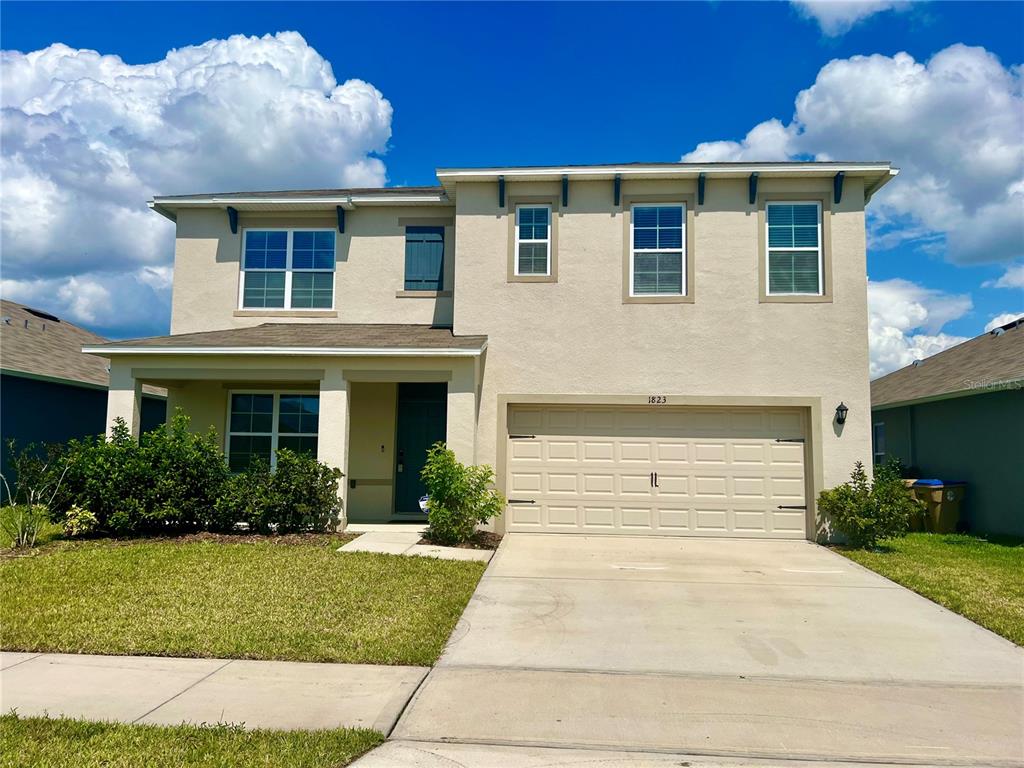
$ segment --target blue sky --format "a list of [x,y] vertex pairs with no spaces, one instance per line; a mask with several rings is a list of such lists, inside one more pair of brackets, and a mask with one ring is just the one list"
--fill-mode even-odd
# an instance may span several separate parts
[[[432,184],[434,167],[629,161],[676,161],[705,142],[744,142],[705,146],[698,158],[781,159],[777,155],[891,160],[905,172],[873,226],[868,276],[882,285],[879,336],[900,334],[887,367],[980,332],[992,317],[1024,310],[1024,284],[1012,277],[1024,256],[1024,188],[1002,199],[1000,189],[1024,182],[1020,66],[1024,58],[1024,3],[923,3],[882,9],[851,23],[815,6],[779,2],[655,4],[404,4],[252,3],[68,4],[2,3],[2,49],[27,53],[58,43],[118,56],[126,66],[163,61],[170,50],[231,38],[297,31],[306,42],[284,56],[317,57],[329,63],[338,84],[356,78],[376,88],[374,129],[352,129],[329,145],[347,169],[330,177],[330,155],[308,137],[307,159],[292,145],[292,167],[264,163],[244,135],[225,127],[215,158],[184,176],[148,169],[141,139],[124,149],[123,129],[84,87],[57,99],[47,91],[46,78],[66,79],[68,72],[24,62],[4,68],[5,106],[26,114],[53,113],[115,139],[141,195],[201,190],[232,181],[265,188],[385,179],[388,184]],[[25,246],[24,259],[5,248],[5,294],[69,314],[100,332],[117,336],[166,332],[168,241],[160,226],[143,223],[136,256],[127,245],[103,245],[113,235],[75,229],[75,241],[96,243],[89,256],[61,257],[66,240]],[[921,82],[902,86],[928,93],[907,118],[892,122],[827,117],[853,87],[864,92],[846,105],[851,117],[876,103],[904,103],[888,89],[909,66],[892,58],[902,51],[924,70]],[[42,185],[58,200],[62,186],[82,183],[45,166],[52,149],[15,158],[21,139],[4,147],[5,158],[25,174],[25,188]],[[120,315],[91,310],[79,293],[110,297],[135,280],[141,292]],[[941,140],[942,133],[958,129],[969,114],[968,136],[985,135],[976,166],[1001,168],[994,176],[972,168],[971,146]],[[856,64],[819,76],[829,61],[879,54],[878,65]],[[796,121],[794,102],[818,80],[814,95]],[[238,76],[237,90],[268,88],[254,76]],[[90,226],[108,228],[119,216],[98,212]],[[4,243],[31,242],[27,235],[5,227]],[[766,142],[747,132],[772,118]],[[957,86],[955,73],[981,71],[988,72]],[[310,88],[302,75],[274,88]],[[7,188],[5,206],[29,205]],[[265,106],[252,96],[254,121]],[[130,97],[125,112],[145,109]],[[261,142],[288,141],[287,131]],[[368,166],[359,159],[378,158],[384,165]],[[80,290],[59,291],[72,278]],[[993,233],[964,238],[966,229]],[[890,156],[862,156],[865,152],[886,150]],[[937,213],[948,209],[950,225]]]

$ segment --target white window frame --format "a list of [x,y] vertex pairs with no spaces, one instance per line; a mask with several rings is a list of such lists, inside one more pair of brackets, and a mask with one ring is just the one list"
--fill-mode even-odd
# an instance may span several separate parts
[[[773,200],[765,202],[764,233],[765,251],[764,255],[765,283],[765,295],[770,296],[824,296],[824,290],[823,217],[822,204],[817,200]],[[769,243],[769,220],[768,209],[774,205],[815,205],[817,212],[817,248],[805,247],[794,247],[772,248]],[[816,293],[798,292],[771,292],[770,267],[770,254],[771,250],[782,251],[797,251],[810,252],[817,251],[818,259],[818,289]]]
[[[688,292],[687,278],[688,266],[687,262],[688,256],[686,251],[687,237],[687,205],[684,201],[674,202],[635,202],[630,205],[629,262],[629,298],[686,297]],[[652,208],[680,208],[682,213],[681,222],[681,248],[635,248],[635,219],[634,212],[637,207]],[[634,293],[634,283],[635,259],[637,254],[652,253],[676,253],[680,253],[681,263],[681,291],[677,293]]]
[[[244,228],[241,245],[237,309],[247,311],[269,311],[331,312],[335,310],[335,287],[337,267],[337,233],[329,227],[292,228],[280,227],[254,227]],[[293,247],[293,233],[298,232],[323,232],[328,231],[334,233],[335,242],[334,255],[334,268],[329,272],[332,276],[331,285],[331,306],[311,308],[307,307],[292,308],[292,276],[294,272],[315,272],[324,273],[328,271],[323,269],[292,269]],[[285,269],[269,268],[257,268],[247,269],[245,265],[246,239],[250,231],[263,232],[287,232],[286,257]],[[284,303],[283,307],[244,307],[244,298],[245,276],[247,272],[281,272],[285,272]]]
[[[553,222],[553,205],[542,203],[518,203],[515,208],[515,239],[514,262],[514,276],[539,277],[551,276],[551,241]],[[520,209],[535,209],[542,208],[547,210],[548,214],[547,239],[520,239]],[[519,244],[544,244],[546,248],[546,271],[542,273],[530,272],[522,274],[519,270]]]
[[[228,391],[228,397],[226,407],[224,451],[226,460],[230,460],[232,436],[271,436],[271,452],[269,460],[271,470],[276,469],[277,451],[280,437],[309,437],[313,433],[279,433],[278,426],[280,397],[292,395],[315,396],[319,398],[320,392],[312,390],[265,390],[233,389]],[[231,427],[232,401],[234,395],[273,395],[272,420],[272,429],[271,433],[261,432],[232,432]],[[318,417],[317,444],[319,449],[320,429],[321,425]]]
[[[874,422],[872,425],[872,444],[873,464],[878,465],[883,464],[887,455],[885,448],[885,422]],[[878,445],[877,434],[878,428],[881,428],[882,436],[883,450],[878,451]]]

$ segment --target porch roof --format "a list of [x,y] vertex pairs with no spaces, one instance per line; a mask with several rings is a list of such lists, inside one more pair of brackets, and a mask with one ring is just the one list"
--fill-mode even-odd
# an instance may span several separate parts
[[84,352],[107,357],[126,354],[239,355],[370,356],[479,356],[486,347],[487,335],[455,335],[451,328],[426,325],[400,324],[286,323],[267,323],[250,327],[134,339],[82,347]]

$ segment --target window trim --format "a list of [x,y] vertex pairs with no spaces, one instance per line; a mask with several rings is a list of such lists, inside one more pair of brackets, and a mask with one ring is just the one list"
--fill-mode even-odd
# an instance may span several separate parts
[[[517,203],[512,214],[515,219],[515,258],[514,263],[515,277],[551,277],[551,243],[553,211],[550,204],[542,203]],[[547,237],[543,239],[524,239],[520,237],[520,213],[522,209],[545,209],[548,215],[547,232]],[[546,248],[546,271],[542,273],[531,272],[527,273],[520,272],[519,261],[519,247],[522,244],[534,245],[543,244]]]
[[[336,231],[329,226],[309,227],[288,227],[253,226],[242,228],[240,243],[238,294],[236,312],[275,313],[331,313],[336,311],[336,283],[338,252],[338,236]],[[293,236],[294,232],[331,232],[334,237],[334,268],[329,271],[322,269],[294,269],[292,265],[293,261]],[[273,268],[257,268],[247,269],[245,265],[246,239],[250,231],[263,232],[287,232],[286,263],[284,270]],[[285,304],[280,307],[244,307],[245,276],[247,272],[281,272],[285,272]],[[307,273],[328,273],[332,275],[331,284],[331,307],[292,307],[292,277],[294,272]]]
[[[628,289],[630,298],[646,297],[657,298],[685,296],[687,292],[687,254],[686,250],[687,240],[687,205],[685,201],[675,202],[635,202],[630,202],[629,244],[630,255],[629,264],[629,282]],[[677,248],[649,248],[639,249],[635,248],[635,234],[634,211],[635,207],[662,208],[682,208],[681,225],[681,246]],[[680,257],[681,277],[681,291],[677,293],[652,293],[636,294],[634,285],[635,273],[635,259],[637,254],[650,253],[674,253],[679,252]]]
[[[759,278],[759,303],[833,303],[831,224],[832,211],[831,206],[831,190],[819,192],[808,192],[805,187],[804,192],[776,193],[759,193],[757,199],[757,236],[758,252],[757,259]],[[815,294],[795,293],[768,293],[768,258],[767,207],[769,203],[817,204],[819,208],[819,239],[820,243],[819,264],[819,280],[820,292]]]
[[[772,297],[789,296],[822,296],[824,292],[823,235],[823,209],[821,200],[795,200],[767,200],[764,207],[764,238],[765,246],[764,255],[766,275],[766,286],[767,295]],[[771,249],[769,237],[768,209],[773,206],[790,205],[812,205],[816,206],[817,216],[816,228],[817,232],[817,245],[813,247],[799,246]],[[818,289],[816,293],[802,292],[772,292],[770,286],[770,254],[772,250],[792,252],[816,252],[818,256]]]
[[[280,397],[292,395],[315,396],[319,399],[321,393],[316,390],[287,389],[283,390],[273,389],[229,389],[227,398],[225,412],[224,451],[225,461],[230,462],[230,444],[232,435],[245,436],[271,436],[270,468],[275,470],[277,459],[276,455],[279,439],[283,435],[277,429],[279,414]],[[231,428],[232,400],[235,395],[269,395],[273,396],[272,421],[272,433],[258,432],[233,432]],[[318,411],[318,428],[316,433],[318,450],[321,431]],[[311,433],[287,433],[283,436],[307,436]]]
[[[683,192],[664,194],[623,194],[621,204],[623,224],[622,239],[622,304],[662,304],[695,303],[695,223],[697,212],[695,201],[695,184],[682,186]],[[632,247],[633,239],[632,210],[634,206],[647,206],[660,204],[684,206],[683,231],[683,294],[632,294]]]
[[[558,281],[558,249],[560,198],[556,195],[541,195],[537,196],[507,196],[505,213],[508,222],[508,255],[506,281],[510,283],[516,282],[553,283]],[[520,207],[548,207],[550,216],[548,238],[548,274],[520,274],[518,270],[518,209]]]

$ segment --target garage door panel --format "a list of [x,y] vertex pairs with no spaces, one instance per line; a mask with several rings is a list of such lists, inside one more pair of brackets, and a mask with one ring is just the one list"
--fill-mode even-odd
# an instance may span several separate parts
[[[513,408],[509,418],[511,438],[506,476],[509,496],[536,503],[509,506],[508,530],[668,535],[805,538],[805,510],[780,508],[805,504],[804,443],[777,441],[801,439],[805,419],[799,410],[775,411],[768,409],[617,409],[609,407],[554,408]],[[652,487],[652,473],[657,473],[657,487]]]

